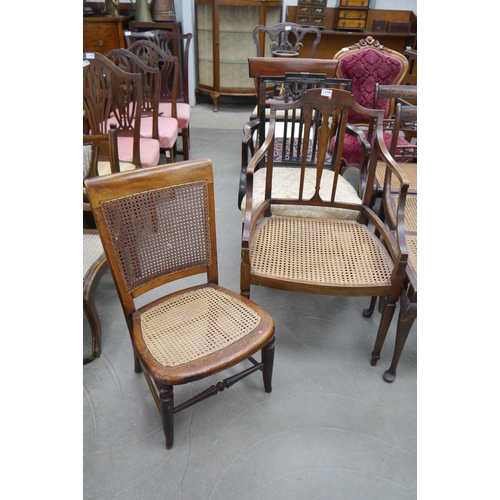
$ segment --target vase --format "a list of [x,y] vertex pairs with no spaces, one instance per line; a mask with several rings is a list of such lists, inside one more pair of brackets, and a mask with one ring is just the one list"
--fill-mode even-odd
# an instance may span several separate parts
[[136,21],[145,22],[152,22],[152,18],[150,8],[148,4],[147,0],[132,0],[132,3],[135,3],[135,15],[134,17]]
[[152,16],[155,21],[175,21],[175,5],[174,0],[152,0],[151,6],[151,10]]

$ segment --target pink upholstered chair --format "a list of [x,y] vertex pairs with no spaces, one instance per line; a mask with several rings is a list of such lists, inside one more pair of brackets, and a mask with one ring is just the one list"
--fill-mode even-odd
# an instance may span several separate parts
[[160,150],[165,151],[167,163],[172,163],[175,159],[175,148],[177,137],[178,123],[176,118],[171,116],[167,117],[159,114],[160,96],[162,84],[162,79],[159,67],[154,66],[145,62],[131,51],[123,48],[108,51],[105,56],[124,70],[133,73],[140,73],[142,77],[143,98],[142,102],[141,125],[141,137],[152,138],[159,140]]
[[[172,32],[167,30],[151,30],[143,32],[133,32],[126,30],[124,36],[128,49],[136,53],[138,49],[137,44],[146,40],[158,45],[161,50],[170,56],[176,57],[175,54],[180,55],[177,57],[180,69],[179,78],[176,85],[173,78],[163,81],[160,99],[160,116],[171,117],[176,117],[179,127],[179,134],[182,138],[182,150],[177,153],[182,155],[184,160],[189,160],[190,135],[189,128],[191,109],[189,101],[189,74],[188,67],[190,43],[193,35],[190,33],[181,34]],[[175,92],[176,98],[172,99]],[[174,49],[174,44],[178,45]]]
[[[361,39],[358,43],[342,49],[333,57],[338,60],[337,77],[351,80],[351,91],[357,103],[365,107],[371,108],[374,101],[375,87],[376,83],[383,85],[397,85],[401,83],[408,71],[408,59],[401,54],[384,46],[377,40],[369,36],[365,39]],[[346,166],[355,166],[359,168],[363,160],[363,151],[355,137],[346,135],[342,155]],[[384,109],[384,118],[392,117],[394,110],[394,99],[378,99],[377,109]],[[348,119],[349,123],[362,128],[368,128],[368,120],[354,111],[350,111]],[[334,140],[331,141],[329,152],[333,151]],[[389,139],[387,147],[391,144]]]
[[[179,90],[177,93],[177,117],[180,133],[182,137],[182,151],[179,151],[185,161],[189,159],[190,133],[189,129],[191,109],[189,101],[189,73],[188,69],[190,44],[192,37],[192,33],[186,33],[182,34],[169,31],[164,31],[161,36],[159,43],[161,48],[167,53],[174,54],[173,44],[177,42],[179,49],[179,59],[180,67]],[[160,107],[160,112],[163,112],[165,116],[171,116],[171,107],[172,96],[162,91]]]
[[88,134],[93,135],[105,135],[112,123],[108,120],[113,114],[118,131],[118,154],[120,162],[132,163],[141,167],[158,165],[160,157],[160,148],[158,139],[142,137],[141,126],[142,120],[136,121],[136,115],[142,111],[143,94],[141,73],[129,73],[121,69],[102,54],[96,53],[83,53],[83,106],[84,118],[87,124]]

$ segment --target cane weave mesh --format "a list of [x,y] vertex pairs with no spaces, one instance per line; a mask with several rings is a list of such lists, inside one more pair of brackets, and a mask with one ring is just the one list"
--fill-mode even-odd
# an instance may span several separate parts
[[257,275],[298,282],[324,285],[343,286],[386,285],[390,284],[393,265],[391,258],[381,243],[365,226],[354,221],[323,219],[310,219],[295,217],[272,217],[263,219],[252,241],[250,251],[252,272]]
[[219,290],[207,287],[184,293],[158,305],[148,310],[141,315],[141,322],[142,334],[147,347],[155,359],[164,366],[172,367],[198,359],[222,349],[242,338],[256,327],[261,319],[257,312],[239,300]]
[[85,282],[86,278],[97,261],[103,257],[104,253],[101,241],[99,236],[96,232],[96,234],[83,233],[83,281]]
[[405,212],[404,223],[405,231],[410,232],[417,232],[417,196],[407,196],[405,204]]
[[128,293],[159,278],[184,270],[209,265],[211,260],[207,185],[205,181],[157,189],[112,200],[101,204],[103,215],[116,253],[121,274]]
[[[413,190],[417,189],[417,163],[397,163],[408,179],[409,183],[409,189]],[[376,170],[376,179],[379,185],[383,187],[386,168],[386,164],[383,162],[378,162]],[[391,189],[399,189],[400,184],[397,178],[393,174],[391,177]]]
[[417,235],[405,235],[405,239],[407,247],[409,259],[409,265],[413,272],[416,277],[417,275]]

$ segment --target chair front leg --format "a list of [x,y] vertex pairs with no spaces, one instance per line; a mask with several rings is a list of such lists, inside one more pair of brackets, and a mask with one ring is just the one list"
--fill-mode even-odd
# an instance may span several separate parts
[[160,410],[164,432],[166,440],[166,448],[170,450],[173,446],[174,438],[174,405],[173,386],[160,384],[159,392],[160,406]]
[[264,365],[263,370],[263,379],[265,390],[268,394],[272,392],[272,379],[274,359],[275,343],[275,336],[273,335],[269,343],[263,348],[261,352],[262,356],[262,361]]

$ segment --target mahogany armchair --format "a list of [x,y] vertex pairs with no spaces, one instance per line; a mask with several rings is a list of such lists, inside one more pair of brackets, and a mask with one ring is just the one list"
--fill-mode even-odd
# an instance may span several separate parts
[[[174,437],[174,414],[231,386],[239,380],[257,371],[261,371],[266,392],[271,393],[274,352],[274,321],[261,307],[236,293],[218,286],[218,277],[213,172],[210,159],[199,159],[87,180],[87,189],[99,232],[123,309],[133,348],[136,372],[142,371],[161,414],[167,449],[172,448]],[[250,360],[250,367],[227,378],[187,401],[174,407],[174,386],[188,383],[205,378],[246,361]],[[186,288],[181,279],[198,276],[201,284]],[[133,301],[140,296],[147,302],[137,309]],[[158,287],[168,284],[170,293],[161,292]],[[156,290],[155,298],[148,300],[146,292]],[[262,362],[252,358],[260,350]]]
[[[385,335],[395,311],[405,276],[407,257],[402,216],[397,217],[394,231],[390,231],[370,206],[371,195],[369,187],[373,184],[376,160],[382,155],[388,169],[401,182],[397,202],[399,215],[404,213],[408,182],[385,146],[382,134],[383,111],[361,107],[349,92],[336,89],[312,89],[303,94],[298,101],[287,103],[271,103],[271,116],[265,141],[250,161],[246,173],[246,201],[242,237],[240,287],[242,295],[250,297],[251,286],[262,286],[304,293],[345,296],[382,296],[385,303],[378,334]],[[302,143],[299,181],[294,194],[282,197],[276,195],[273,180],[275,163],[273,153],[275,141],[276,113],[295,108],[303,108],[306,136],[316,120],[318,124],[317,163],[313,168],[307,165],[308,144]],[[338,201],[338,188],[341,175],[341,149],[346,133],[348,112],[352,110],[368,118],[373,117],[377,119],[368,175],[367,188],[361,201],[357,203]],[[340,209],[354,211],[357,218],[350,220],[312,216],[308,214],[278,215],[274,212],[284,205],[293,206],[298,210]],[[256,168],[265,157],[266,171],[264,202],[254,210],[254,185]],[[327,157],[328,141],[333,134],[337,140],[332,157]],[[313,192],[306,192],[305,181],[309,174],[316,180]],[[333,171],[333,182],[324,174]],[[331,122],[331,116],[338,116],[338,122]]]

